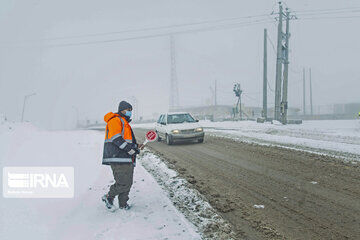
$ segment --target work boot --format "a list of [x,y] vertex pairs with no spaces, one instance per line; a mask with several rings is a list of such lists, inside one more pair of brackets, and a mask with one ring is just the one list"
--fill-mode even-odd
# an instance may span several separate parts
[[102,197],[102,201],[105,202],[106,206],[108,210],[113,212],[114,210],[115,212],[116,208],[113,204],[114,198],[109,197],[108,194],[106,194]]
[[119,206],[119,210],[120,209],[128,210],[132,207],[126,203],[124,206]]

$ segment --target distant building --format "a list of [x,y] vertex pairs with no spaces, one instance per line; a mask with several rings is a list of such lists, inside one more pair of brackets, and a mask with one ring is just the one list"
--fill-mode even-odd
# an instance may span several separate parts
[[306,120],[315,120],[336,119],[353,119],[358,117],[358,113],[360,112],[360,103],[346,103],[344,104],[334,104],[322,105],[314,106],[313,110],[313,115],[310,114],[310,108],[308,105],[306,110],[307,110],[305,115],[304,116],[302,110],[298,115],[301,119]]
[[334,114],[353,114],[355,115],[359,113],[360,111],[360,103],[348,103],[346,104],[335,104],[334,107]]
[[[229,105],[220,105],[216,106],[208,106],[188,107],[180,108],[175,111],[181,111],[188,112],[198,119],[203,120],[210,120],[215,121],[222,120],[233,119],[234,115],[233,110],[235,106]],[[251,119],[255,120],[257,118],[262,116],[262,108],[258,107],[246,106],[242,105],[241,110],[242,108],[242,115],[243,119]],[[300,109],[296,108],[289,108],[287,112],[291,115],[297,115]],[[273,108],[268,108],[268,117],[272,117],[274,113]]]
[[[294,107],[288,107],[288,119],[303,119],[307,120],[316,119],[352,119],[358,116],[358,114],[360,111],[360,103],[349,103],[347,104],[341,104],[314,106],[313,115],[310,115],[309,106],[306,115],[303,115],[302,109]],[[233,110],[235,106],[229,105],[220,105],[216,106],[212,105],[213,106],[208,106],[186,107],[179,108],[175,111],[181,111],[188,112],[198,119],[203,120],[219,121],[233,119],[234,114]],[[254,120],[262,116],[262,107],[256,107],[246,106],[242,105],[241,108],[243,113],[242,115],[243,119],[252,119]],[[272,118],[274,115],[274,108],[268,108],[268,118]]]
[[180,111],[187,112],[191,113],[195,118],[202,120],[215,120],[231,118],[233,113],[233,106],[225,105],[219,105],[217,106],[205,106],[189,107],[177,108],[176,112]]

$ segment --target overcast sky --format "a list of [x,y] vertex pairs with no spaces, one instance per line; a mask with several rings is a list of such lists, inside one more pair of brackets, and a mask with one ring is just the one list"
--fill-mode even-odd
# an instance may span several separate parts
[[[219,30],[175,34],[178,86],[181,106],[204,105],[211,103],[211,89],[216,79],[218,84],[218,104],[235,104],[232,87],[235,82],[240,82],[245,94],[243,99],[246,106],[261,106],[263,37],[263,29],[267,27],[271,41],[276,44],[276,26],[270,13],[277,10],[276,2],[271,0],[242,1],[236,0],[183,0],[179,1],[163,0],[120,1],[70,0],[53,1],[47,0],[1,0],[0,5],[0,111],[11,120],[20,121],[24,95],[36,92],[37,95],[28,99],[25,119],[48,128],[72,127],[75,122],[77,108],[81,119],[102,119],[105,112],[116,111],[119,100],[135,97],[138,101],[139,113],[147,118],[155,112],[167,111],[169,102],[170,68],[169,36],[163,36],[125,41],[105,41],[167,33],[173,31],[204,28],[215,24],[192,25],[167,29],[114,33],[119,31],[149,28],[265,14],[270,16],[248,18],[222,22],[228,24],[248,21],[249,25],[232,28],[223,27]],[[285,2],[300,19],[291,22],[289,90],[289,107],[302,107],[302,67],[312,67],[314,105],[320,105],[338,103],[359,102],[360,76],[359,58],[360,50],[360,2],[356,0],[289,0]],[[275,75],[275,54],[269,41],[268,49],[269,83],[273,90]],[[343,13],[328,15],[323,13],[328,9],[344,9]],[[274,103],[273,93],[269,91],[269,105]],[[94,41],[98,43],[75,45],[70,44]],[[267,22],[254,24],[259,19]],[[312,10],[320,14],[311,16]],[[91,35],[99,33],[112,33],[100,35]],[[351,7],[358,11],[350,12]]]

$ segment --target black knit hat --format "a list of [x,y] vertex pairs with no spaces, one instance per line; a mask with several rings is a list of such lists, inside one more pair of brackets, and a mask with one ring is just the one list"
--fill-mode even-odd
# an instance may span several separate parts
[[127,109],[131,109],[132,111],[132,105],[129,103],[125,101],[122,101],[119,103],[118,112],[119,113],[124,110]]

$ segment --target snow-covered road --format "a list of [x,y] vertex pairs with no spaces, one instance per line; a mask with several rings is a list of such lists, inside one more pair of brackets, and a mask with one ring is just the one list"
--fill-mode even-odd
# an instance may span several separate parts
[[5,124],[0,125],[0,161],[1,167],[14,166],[72,166],[75,170],[75,195],[73,199],[25,199],[1,198],[0,205],[0,239],[137,239],[200,239],[200,235],[194,225],[187,221],[183,215],[177,210],[162,189],[151,175],[138,163],[134,173],[134,183],[130,193],[130,204],[134,207],[129,211],[119,210],[114,213],[107,212],[100,198],[108,189],[113,180],[110,167],[101,165],[101,158],[103,142],[103,134],[96,131],[42,131],[28,124]]

